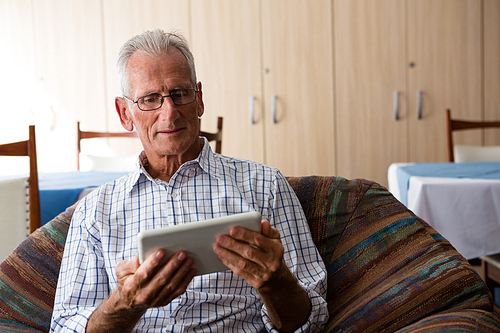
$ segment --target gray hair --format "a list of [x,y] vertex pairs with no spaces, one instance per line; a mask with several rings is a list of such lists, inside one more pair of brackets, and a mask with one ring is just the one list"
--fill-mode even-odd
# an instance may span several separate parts
[[159,56],[167,53],[170,47],[177,48],[184,55],[187,60],[193,85],[197,83],[195,69],[194,58],[189,48],[187,40],[180,34],[176,32],[165,32],[160,29],[155,29],[151,31],[146,31],[133,37],[122,46],[119,52],[116,67],[121,87],[121,91],[124,96],[130,93],[131,88],[127,68],[128,62],[131,57],[136,51],[140,51],[152,56]]

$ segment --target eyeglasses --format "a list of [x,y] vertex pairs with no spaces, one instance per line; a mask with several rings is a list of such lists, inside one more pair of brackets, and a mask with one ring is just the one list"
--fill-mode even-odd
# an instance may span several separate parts
[[163,104],[166,97],[170,97],[176,106],[180,106],[189,104],[195,101],[197,94],[198,90],[191,88],[185,88],[181,89],[175,89],[171,91],[169,95],[162,95],[158,93],[150,94],[146,96],[141,97],[134,101],[127,97],[123,96],[127,100],[136,104],[140,110],[145,111],[152,111],[161,108]]

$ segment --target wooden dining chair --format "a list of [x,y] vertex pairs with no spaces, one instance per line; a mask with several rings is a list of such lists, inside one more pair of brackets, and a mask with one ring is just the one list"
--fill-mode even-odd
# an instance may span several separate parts
[[[80,126],[80,122],[77,122],[77,166],[79,171],[80,169],[81,141],[85,139],[98,138],[107,138],[114,137],[112,138],[122,137],[137,138],[137,132],[110,132],[88,131],[83,131]],[[215,141],[216,145],[215,148],[215,152],[221,154],[222,136],[223,117],[218,117],[217,122],[217,131],[215,132],[200,131],[200,136],[204,136],[210,141]],[[200,124],[201,126],[201,119]]]
[[468,130],[473,129],[496,128],[500,128],[500,121],[471,121],[455,119],[451,119],[451,110],[447,109],[445,113],[446,119],[447,143],[447,153],[449,162],[461,162],[484,161],[500,161],[500,146],[474,146],[454,145],[453,136],[454,131]]
[[122,137],[137,138],[137,132],[110,132],[88,131],[83,131],[80,126],[80,122],[78,120],[77,125],[77,167],[80,171],[80,163],[81,145],[81,141],[85,139],[100,138],[113,138]]
[[0,144],[0,156],[25,156],[29,157],[29,187],[28,191],[29,201],[29,229],[30,233],[34,231],[41,226],[40,201],[38,178],[38,176],[36,145],[35,126],[31,125],[29,128],[29,136],[28,140],[4,144]]
[[[206,137],[209,142],[211,141],[215,141],[216,142],[215,151],[216,153],[221,154],[222,139],[222,137],[223,117],[218,116],[217,121],[217,130],[216,132],[212,132],[200,131],[200,136],[202,136]],[[201,118],[200,120],[200,129],[201,127]]]

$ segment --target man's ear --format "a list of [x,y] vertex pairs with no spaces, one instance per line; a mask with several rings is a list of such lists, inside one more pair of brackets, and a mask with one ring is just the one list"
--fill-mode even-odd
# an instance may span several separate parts
[[197,113],[198,111],[198,117],[201,117],[204,113],[204,105],[202,95],[202,86],[201,82],[198,82],[197,87],[198,85],[198,108]]
[[115,107],[121,122],[122,126],[128,131],[133,131],[134,127],[134,125],[129,111],[127,102],[124,98],[120,97],[116,97],[115,100]]

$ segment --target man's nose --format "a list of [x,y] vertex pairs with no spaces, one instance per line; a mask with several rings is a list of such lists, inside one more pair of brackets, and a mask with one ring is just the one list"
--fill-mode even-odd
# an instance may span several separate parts
[[179,116],[179,112],[177,107],[173,102],[173,100],[169,97],[164,97],[163,104],[160,108],[159,110],[160,110],[162,114],[166,119],[173,120],[177,119]]

